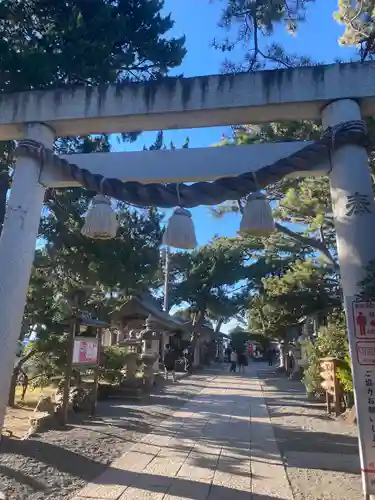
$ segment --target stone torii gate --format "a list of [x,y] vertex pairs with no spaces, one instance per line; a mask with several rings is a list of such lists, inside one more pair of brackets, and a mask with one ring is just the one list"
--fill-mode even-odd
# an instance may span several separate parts
[[[175,129],[310,119],[321,120],[325,128],[375,115],[375,65],[371,63],[332,65],[234,75],[217,75],[185,79],[171,78],[160,82],[136,83],[98,88],[82,88],[0,95],[0,140],[33,139],[47,148],[52,148],[55,137],[136,131]],[[0,243],[0,425],[3,421],[17,340],[19,335],[27,292],[45,189],[50,187],[61,188],[79,185],[76,181],[49,164],[42,165],[32,157],[18,157]],[[74,164],[93,173],[126,181],[138,181],[142,183],[213,181],[219,178],[257,171],[304,148],[308,142],[283,142],[228,148],[205,148],[170,151],[153,151],[86,154],[74,155]],[[349,144],[332,150],[331,161],[296,173],[301,176],[329,175],[337,240],[338,253],[348,320],[352,359],[357,351],[351,315],[351,302],[360,289],[359,282],[363,279],[365,266],[375,258],[375,209],[366,148],[357,144]],[[368,366],[364,369],[354,363],[354,370],[360,437],[362,476],[366,495],[375,495],[375,448],[367,444],[375,439],[369,414],[364,378],[375,381],[375,366]],[[72,156],[66,156],[65,160],[72,161]]]

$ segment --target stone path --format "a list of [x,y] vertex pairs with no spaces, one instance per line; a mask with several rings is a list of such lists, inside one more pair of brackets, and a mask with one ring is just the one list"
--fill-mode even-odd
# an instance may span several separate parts
[[308,400],[303,386],[299,381],[290,381],[285,377],[277,376],[268,369],[260,366],[259,374],[274,430],[292,488],[295,500],[363,500],[363,496],[360,469],[357,433],[356,426],[348,424],[339,419],[331,418],[327,416],[324,403]]
[[77,494],[73,500],[250,500],[293,500],[291,490],[279,452],[258,379],[220,372],[215,378],[211,379],[198,395],[161,424],[159,428],[147,435],[117,460],[101,475]]

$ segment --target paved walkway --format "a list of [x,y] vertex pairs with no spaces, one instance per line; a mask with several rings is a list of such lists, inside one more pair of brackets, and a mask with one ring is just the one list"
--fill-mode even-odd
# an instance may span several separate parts
[[162,423],[159,429],[147,435],[109,467],[105,472],[76,495],[73,500],[93,499],[98,500],[292,500],[293,498],[276,442],[259,382],[256,377],[243,377],[218,371],[217,376],[209,381],[199,394],[171,417]]
[[344,422],[340,419],[327,416],[325,404],[307,399],[303,385],[297,381],[290,381],[285,377],[278,376],[265,367],[261,367],[259,372],[274,430],[292,488],[295,500],[363,500],[362,481],[361,483],[358,443],[356,426]]

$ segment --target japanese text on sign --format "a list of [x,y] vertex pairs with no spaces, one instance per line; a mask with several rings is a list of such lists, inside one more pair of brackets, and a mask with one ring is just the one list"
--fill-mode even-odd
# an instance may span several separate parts
[[361,469],[365,495],[375,495],[375,371],[375,302],[358,302],[355,297],[345,297],[345,306],[347,314],[349,339],[353,374],[353,379],[356,401],[358,432],[360,443],[360,453]]
[[367,338],[375,338],[375,302],[353,302],[352,307],[353,320],[355,335],[358,338],[364,339]]
[[323,361],[320,363],[321,369],[322,370],[320,374],[323,380],[321,384],[321,386],[323,389],[331,394],[334,394],[334,366],[332,362],[330,361]]
[[76,338],[74,342],[73,364],[80,365],[96,365],[98,361],[98,340],[90,338]]
[[375,342],[363,341],[365,342],[357,342],[356,344],[357,360],[360,365],[369,366],[375,366]]
[[375,443],[375,392],[373,379],[371,370],[367,370],[365,373],[365,387],[367,399],[369,424],[371,425],[372,442]]

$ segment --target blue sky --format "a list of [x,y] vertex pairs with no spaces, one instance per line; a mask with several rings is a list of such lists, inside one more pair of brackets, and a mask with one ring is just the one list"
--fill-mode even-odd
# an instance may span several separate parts
[[[214,49],[211,45],[212,39],[226,36],[226,32],[217,26],[221,10],[225,4],[225,0],[165,0],[164,12],[171,13],[176,24],[170,34],[174,36],[186,35],[187,54],[182,65],[173,72],[187,76],[195,76],[219,73],[221,64],[227,55]],[[318,0],[308,7],[306,23],[302,24],[296,36],[290,36],[283,27],[277,28],[273,37],[264,40],[265,44],[275,41],[283,45],[288,52],[303,55],[308,55],[317,61],[324,63],[332,62],[337,58],[348,59],[355,54],[353,50],[339,47],[337,40],[343,31],[343,27],[337,24],[332,15],[337,7],[337,0]],[[200,207],[192,211],[196,226],[198,242],[203,244],[211,239],[214,235],[231,236],[235,235],[239,222],[236,216],[228,216],[223,220],[217,220],[213,219],[207,207]],[[200,147],[209,146],[219,141],[223,133],[230,134],[230,130],[224,126],[214,128],[171,131],[165,131],[165,144],[173,141],[176,147],[183,144],[188,135],[190,139],[189,147]],[[153,143],[156,133],[148,132],[141,135],[135,143],[123,145],[114,144],[115,150],[141,150],[145,144],[149,145]],[[233,60],[241,60],[241,47],[230,55]]]
[[[165,13],[172,13],[172,17],[175,21],[175,25],[170,34],[174,36],[186,35],[187,41],[187,54],[183,63],[175,72],[187,76],[194,76],[220,73],[220,67],[226,55],[214,49],[211,45],[213,39],[227,36],[225,31],[216,26],[225,2],[220,0],[208,1],[210,0],[165,0]],[[262,40],[264,45],[273,41],[282,44],[287,52],[302,55],[308,55],[318,62],[329,63],[337,59],[349,59],[355,55],[354,50],[340,47],[337,40],[343,31],[343,27],[337,24],[332,16],[337,7],[337,0],[317,0],[309,6],[307,12],[307,21],[300,26],[297,35],[291,36],[287,33],[284,27],[278,27],[272,37]],[[200,207],[192,211],[199,244],[205,244],[217,234],[224,236],[235,236],[239,223],[238,216],[231,215],[222,220],[216,220],[211,216],[208,207]],[[167,145],[172,140],[176,146],[182,145],[186,137],[190,138],[190,147],[201,147],[208,146],[219,141],[223,133],[229,134],[229,130],[224,127],[217,128],[169,131],[165,132],[165,141]],[[145,144],[149,145],[155,140],[155,132],[146,132],[136,142],[130,145],[120,146],[114,144],[115,150],[141,150]],[[232,60],[241,60],[241,46],[230,54]],[[232,322],[223,329],[230,329],[235,324]]]

